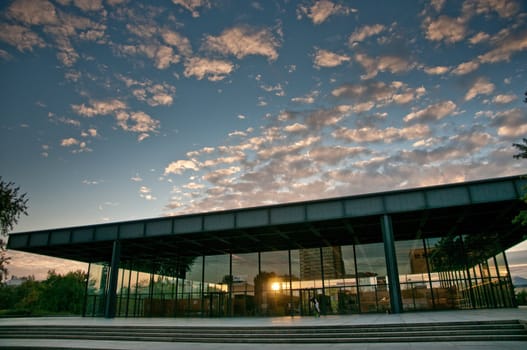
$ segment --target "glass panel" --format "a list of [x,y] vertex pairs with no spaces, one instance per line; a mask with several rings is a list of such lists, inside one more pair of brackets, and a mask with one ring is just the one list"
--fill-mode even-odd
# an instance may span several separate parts
[[232,268],[233,280],[231,292],[232,303],[231,314],[235,316],[255,316],[257,313],[256,309],[255,286],[255,280],[258,273],[258,253],[249,253],[247,254],[232,254]]
[[[271,316],[283,316],[289,314],[291,306],[290,301],[289,263],[288,251],[276,251],[272,252],[265,252],[261,253],[261,270],[256,278],[255,283],[257,294],[257,299],[260,315]],[[261,294],[257,293],[261,291]]]
[[420,239],[418,240],[396,241],[395,245],[398,267],[402,301],[404,311],[413,310],[424,310],[433,308],[433,293],[430,287],[427,262],[423,241]]
[[322,314],[336,314],[339,310],[339,302],[340,288],[344,286],[345,271],[341,245],[339,246],[322,247],[322,264],[324,279],[324,294],[319,301]]
[[502,301],[505,307],[515,307],[514,294],[514,288],[510,277],[509,270],[507,264],[506,256],[505,252],[504,252],[497,255],[496,256],[497,271],[499,275],[500,283],[499,281],[500,286],[499,286],[502,293]]
[[88,290],[86,305],[86,315],[91,316],[103,316],[104,314],[106,285],[108,280],[108,273],[109,269],[107,265],[101,264],[92,263],[90,267],[89,277]]
[[178,268],[181,279],[177,282],[178,286],[176,310],[176,314],[183,316],[200,316],[202,313],[202,293],[203,289],[202,282],[203,257],[199,257],[179,257],[179,268]]
[[462,238],[457,235],[451,235],[443,237],[427,239],[426,243],[431,273],[434,297],[434,301],[436,309],[449,309],[470,308],[472,304],[471,302],[470,281],[468,278],[469,272],[466,267],[466,260]]
[[136,272],[135,281],[132,277],[132,287],[135,291],[133,305],[134,303],[133,312],[134,315],[143,316],[148,316],[145,313],[145,304],[148,304],[149,300],[150,273],[140,272]]
[[389,291],[388,293],[386,265],[383,243],[375,243],[371,244],[356,245],[356,255],[359,280],[359,288],[360,308],[361,312],[384,312],[390,309]]
[[205,274],[204,279],[205,283],[204,300],[204,314],[210,317],[226,316],[228,309],[229,286],[232,281],[230,274],[230,255],[216,255],[214,256],[205,256]]

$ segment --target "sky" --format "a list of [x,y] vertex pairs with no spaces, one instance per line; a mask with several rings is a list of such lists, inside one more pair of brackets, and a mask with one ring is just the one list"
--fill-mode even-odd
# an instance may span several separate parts
[[[254,1],[165,0],[161,1],[93,0],[17,0],[0,2],[0,175],[4,181],[14,181],[29,198],[29,215],[21,218],[14,232],[102,223],[342,196],[521,174],[527,173],[525,160],[515,160],[513,143],[527,136],[527,105],[523,101],[527,85],[527,4],[522,0],[408,1],[264,0]],[[43,263],[44,258],[12,252],[11,274],[22,273]]]

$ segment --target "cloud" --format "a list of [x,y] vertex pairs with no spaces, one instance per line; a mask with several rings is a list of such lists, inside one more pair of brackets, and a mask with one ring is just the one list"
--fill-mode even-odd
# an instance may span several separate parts
[[364,147],[356,147],[334,146],[324,146],[322,147],[315,148],[309,152],[309,157],[314,161],[321,164],[328,164],[334,166],[347,159],[360,155],[365,155],[371,152]]
[[366,80],[373,78],[377,76],[379,72],[385,72],[387,71],[393,74],[400,73],[408,71],[413,68],[414,65],[404,58],[399,56],[389,55],[391,56],[382,56],[375,58],[371,58],[364,54],[358,54],[353,58],[366,70],[366,74],[361,76],[361,79]]
[[60,145],[63,147],[70,147],[77,146],[79,147],[71,151],[73,153],[89,152],[93,151],[89,148],[87,143],[83,141],[80,141],[75,138],[71,137],[71,138],[62,139]]
[[376,24],[371,26],[367,25],[362,27],[354,31],[350,36],[348,40],[349,45],[352,46],[357,42],[361,42],[368,38],[379,34],[385,30],[385,25]]
[[521,9],[519,4],[514,0],[467,0],[463,5],[463,10],[467,16],[486,14],[488,14],[492,12],[496,12],[500,17],[505,18],[510,18],[515,16]]
[[452,70],[452,74],[457,75],[464,75],[472,72],[478,69],[480,66],[479,62],[475,60],[471,61],[470,61],[459,64],[456,68]]
[[455,43],[463,40],[467,34],[467,27],[465,21],[459,18],[454,18],[443,15],[441,15],[438,19],[434,20],[428,17],[424,20],[425,34],[426,38],[431,41],[444,41],[449,44]]
[[81,134],[82,137],[87,137],[91,136],[92,137],[96,137],[97,135],[97,130],[93,128],[91,128],[86,131],[83,131]]
[[187,10],[190,11],[193,17],[196,18],[200,16],[198,9],[202,7],[206,8],[210,8],[211,4],[209,0],[172,0],[173,3],[181,6]]
[[483,78],[478,78],[471,88],[468,91],[465,96],[465,101],[467,101],[471,100],[477,96],[482,94],[487,95],[491,94],[494,90],[495,89],[495,85],[489,82],[487,79]]
[[[7,32],[3,34],[5,41],[10,42],[13,38],[17,38],[22,44],[16,44],[17,48],[30,48],[36,45],[41,47],[46,46],[54,46],[58,51],[56,55],[63,65],[69,67],[75,64],[80,57],[71,42],[85,40],[101,43],[105,42],[105,35],[106,25],[95,22],[85,17],[70,14],[57,9],[51,2],[44,0],[40,1],[22,0],[17,0],[11,4],[7,12],[9,18],[23,24],[30,26],[42,26],[40,28],[45,35],[51,38],[54,45],[50,44],[46,44],[34,33],[27,28],[23,29],[6,25]],[[79,7],[86,10],[99,9],[103,7],[100,1],[76,1],[75,4]]]
[[514,95],[510,95],[500,94],[498,95],[497,95],[493,98],[492,102],[499,104],[507,104],[512,102],[516,100],[518,96]]
[[443,101],[427,107],[421,110],[407,114],[403,119],[406,123],[415,121],[417,122],[434,121],[442,119],[452,114],[456,111],[457,107],[455,103],[451,101]]
[[116,99],[103,101],[99,100],[94,100],[90,102],[90,105],[86,106],[85,104],[77,105],[71,105],[72,109],[78,114],[85,117],[91,117],[101,115],[108,115],[112,114],[117,111],[126,109],[127,105],[123,102]]
[[431,6],[436,10],[434,11],[440,12],[442,9],[446,1],[447,0],[431,0]]
[[74,5],[80,9],[84,11],[97,11],[103,9],[102,0],[73,0]]
[[320,94],[320,91],[316,90],[315,90],[302,97],[295,97],[290,100],[293,102],[307,104],[312,104],[315,102],[315,98]]
[[185,37],[178,33],[171,31],[167,29],[162,32],[162,36],[165,42],[169,45],[175,46],[181,54],[185,57],[190,57],[192,54],[192,47],[189,39]]
[[245,25],[224,30],[220,36],[215,37],[210,35],[206,37],[203,45],[203,49],[220,53],[224,55],[233,55],[237,58],[240,59],[250,55],[259,55],[264,56],[273,61],[278,58],[277,48],[279,47],[279,42],[267,28],[256,28]]
[[141,141],[148,137],[150,133],[158,131],[160,125],[159,121],[154,119],[147,114],[143,112],[133,112],[129,113],[124,111],[120,111],[116,113],[117,124],[124,130],[139,133],[138,140]]
[[154,61],[154,66],[158,69],[162,70],[168,68],[172,64],[177,64],[180,60],[180,56],[174,53],[173,48],[169,46],[158,44],[152,44],[148,45],[140,44],[138,45],[116,45],[115,48],[120,52],[127,55],[134,55],[143,54],[150,59]]
[[486,53],[482,55],[478,56],[480,62],[485,63],[495,63],[503,61],[509,61],[512,55],[517,52],[522,51],[527,49],[527,30],[520,33],[512,33],[508,30],[504,30],[495,37],[492,40],[495,46],[495,48]]
[[315,54],[314,64],[316,68],[325,67],[335,67],[340,65],[345,62],[350,61],[350,57],[346,55],[340,55],[326,50],[318,49]]
[[278,56],[277,48],[279,47],[279,42],[267,28],[256,28],[248,26],[240,26],[238,27],[230,28],[223,31],[221,35],[216,37],[208,35],[204,40],[203,49],[214,52],[218,52],[224,55],[232,55],[239,59],[241,59],[249,55],[261,55],[266,57],[272,61],[276,60]]
[[516,108],[497,113],[491,117],[492,123],[493,126],[497,127],[497,134],[501,137],[508,139],[516,139],[521,137],[525,137],[527,133],[527,121],[525,117],[525,112],[518,108]]
[[0,23],[0,41],[3,41],[10,45],[16,47],[20,52],[27,51],[33,51],[33,47],[37,47],[41,48],[46,47],[46,43],[39,35],[27,28],[23,26]]
[[17,0],[11,4],[7,11],[8,16],[16,19],[27,24],[34,25],[56,24],[58,20],[57,14],[54,5],[45,0],[38,1],[30,0]]
[[293,123],[295,124],[288,125],[284,127],[284,131],[290,133],[296,133],[305,132],[308,130],[309,130],[307,125],[302,124],[298,123]]
[[490,39],[490,35],[486,33],[482,32],[480,32],[470,38],[469,41],[472,44],[480,44],[480,43],[488,41]]
[[134,177],[130,178],[131,181],[136,182],[142,182],[143,180],[137,173]]
[[196,161],[192,160],[177,160],[179,161],[172,162],[166,167],[164,171],[164,175],[173,174],[181,174],[185,171],[188,170],[199,171],[200,169],[199,165]]
[[210,81],[219,81],[224,79],[234,70],[234,66],[231,62],[223,60],[219,60],[204,58],[194,57],[185,61],[185,68],[184,73],[185,77],[195,76],[199,81],[206,77]]
[[168,106],[173,103],[173,94],[175,94],[176,88],[167,84],[153,84],[149,82],[147,87],[143,88],[134,89],[132,92],[137,99],[137,100],[146,102],[149,105],[153,107],[161,105]]
[[352,12],[356,12],[356,10],[350,8],[342,5],[333,3],[332,1],[326,0],[320,0],[318,1],[314,1],[311,6],[299,5],[297,12],[297,17],[300,18],[305,15],[312,20],[315,25],[321,24],[327,20],[330,16],[335,15],[347,15]]
[[149,201],[156,200],[157,198],[153,196],[151,192],[152,192],[150,188],[146,186],[141,186],[139,190],[139,193],[140,197],[145,199]]
[[66,138],[68,139],[63,139],[61,142],[61,146],[66,147],[75,146],[73,145],[78,145],[80,143],[77,139],[73,138]]
[[380,129],[372,127],[366,127],[354,129],[346,128],[340,128],[332,133],[333,137],[349,142],[360,143],[372,142],[381,143],[381,142],[388,143],[392,143],[397,141],[406,140],[419,139],[427,137],[430,135],[430,130],[428,126],[423,124],[417,124],[409,127],[403,128],[388,127],[384,129]]
[[[356,102],[363,102],[362,107],[367,107],[367,110],[372,109],[376,103],[382,105],[390,103],[405,104],[421,97],[426,93],[425,87],[411,88],[399,81],[394,81],[389,85],[383,82],[377,81],[369,81],[362,84],[345,84],[332,90],[331,94],[336,97],[340,98],[349,99]],[[353,108],[358,108],[358,104]]]

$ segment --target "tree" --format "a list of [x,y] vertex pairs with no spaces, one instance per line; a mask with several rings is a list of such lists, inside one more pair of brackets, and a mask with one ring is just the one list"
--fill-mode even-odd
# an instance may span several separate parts
[[0,176],[0,282],[7,276],[7,265],[9,262],[9,257],[6,256],[6,240],[8,232],[12,230],[17,223],[21,214],[27,215],[27,205],[28,199],[25,194],[19,194],[20,189],[12,182],[4,182]]
[[[516,159],[524,158],[523,159],[527,158],[527,138],[523,138],[522,140],[523,144],[515,143],[513,143],[513,146],[520,152],[512,156]],[[518,223],[522,225],[523,226],[527,225],[527,210],[521,210],[519,214],[513,219],[513,223]],[[521,198],[526,204],[527,202],[527,191],[526,191]],[[525,93],[526,98],[524,100],[525,103],[527,103],[527,90]]]

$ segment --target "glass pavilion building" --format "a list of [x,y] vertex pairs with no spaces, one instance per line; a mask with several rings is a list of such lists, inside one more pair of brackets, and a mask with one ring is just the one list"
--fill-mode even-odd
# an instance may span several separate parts
[[89,266],[84,312],[84,316],[125,317],[197,317],[309,315],[313,312],[310,298],[318,297],[323,314],[340,314],[385,312],[400,313],[404,311],[516,307],[505,250],[524,240],[525,228],[512,223],[513,219],[526,205],[519,199],[527,181],[522,176],[321,200],[144,220],[11,234],[8,243],[10,249],[88,262]]

